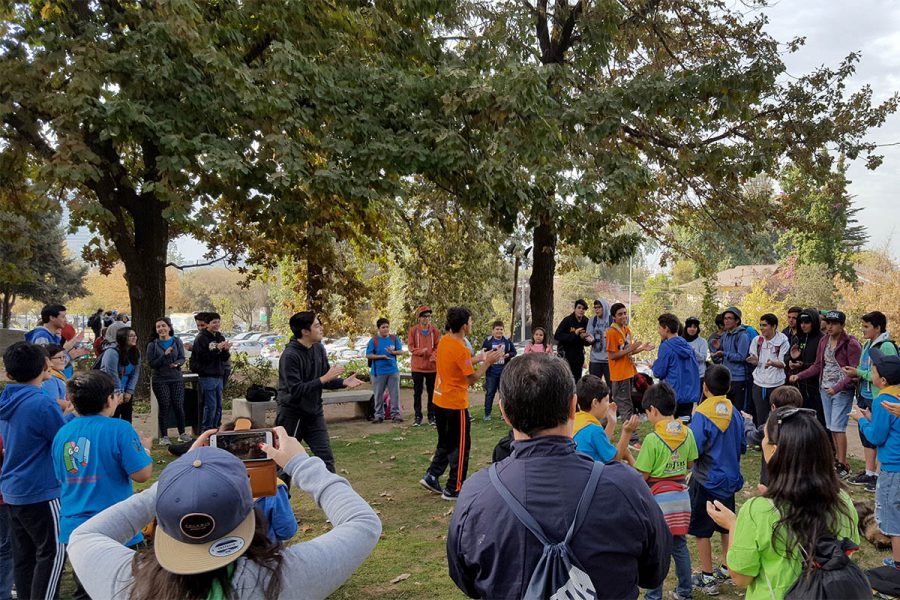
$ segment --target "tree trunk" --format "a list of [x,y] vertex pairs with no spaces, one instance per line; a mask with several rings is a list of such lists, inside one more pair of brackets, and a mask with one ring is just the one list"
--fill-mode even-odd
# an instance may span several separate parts
[[[115,235],[113,240],[124,265],[132,313],[132,325],[138,336],[138,348],[143,355],[154,329],[155,319],[165,315],[166,261],[169,238],[169,226],[163,215],[163,204],[153,196],[146,194],[141,196],[141,203],[133,218],[133,237]],[[143,398],[149,396],[149,368],[142,368],[136,394]]]
[[[518,254],[515,258],[514,271],[514,279],[512,293],[512,303],[510,327],[510,335],[513,339],[515,336],[516,318],[516,314],[518,295],[518,284],[520,261]],[[524,330],[524,323],[522,323],[523,332]]]
[[2,321],[2,328],[7,329],[9,328],[11,320],[11,309],[15,302],[15,294],[8,292],[4,292],[2,295],[2,303],[0,303],[0,321]]
[[555,329],[553,322],[555,258],[557,234],[548,217],[540,220],[539,225],[534,228],[533,235],[533,269],[529,280],[530,284],[530,303],[532,315],[532,327],[544,327],[550,338]]
[[324,299],[322,294],[324,286],[324,267],[316,263],[311,259],[307,258],[307,274],[306,283],[307,309],[314,312],[321,317],[324,307]]

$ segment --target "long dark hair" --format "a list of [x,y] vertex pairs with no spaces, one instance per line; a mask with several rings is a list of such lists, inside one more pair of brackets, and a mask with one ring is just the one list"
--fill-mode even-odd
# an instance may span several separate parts
[[[134,582],[130,594],[130,600],[155,600],[159,598],[174,598],[186,600],[206,600],[215,581],[219,582],[226,598],[230,596],[232,585],[227,566],[208,572],[188,575],[177,575],[163,569],[157,560],[152,546],[135,552],[132,562],[132,574]],[[261,576],[267,571],[269,579],[264,596],[268,598],[278,598],[281,591],[281,581],[280,572],[283,559],[282,553],[283,545],[279,542],[273,542],[267,537],[268,521],[259,506],[254,507],[256,515],[256,527],[249,547],[243,557],[254,562],[262,569]],[[256,583],[261,586],[262,577]]]
[[773,529],[772,548],[783,545],[786,557],[794,557],[804,551],[803,561],[813,558],[817,542],[822,535],[836,534],[843,519],[852,520],[849,509],[840,495],[842,487],[834,468],[832,449],[828,434],[811,411],[786,406],[771,413],[765,425],[769,443],[776,444],[778,449],[767,463],[770,483],[764,496],[772,500],[781,517]]
[[156,324],[161,321],[166,323],[169,328],[169,336],[174,339],[175,333],[174,328],[171,321],[169,317],[163,316],[155,319],[154,324],[151,335],[151,340],[156,340],[160,338],[156,330]]
[[129,347],[128,340],[129,334],[135,330],[130,327],[121,327],[116,333],[116,338],[117,350],[119,354],[119,360],[120,366],[124,366],[126,362],[136,366],[140,361],[140,352],[136,345],[133,347]]

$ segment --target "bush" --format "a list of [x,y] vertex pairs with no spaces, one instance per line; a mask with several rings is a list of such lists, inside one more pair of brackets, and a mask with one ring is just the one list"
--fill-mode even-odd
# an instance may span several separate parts
[[223,393],[223,399],[229,399],[245,397],[247,389],[252,385],[269,386],[273,387],[277,385],[277,370],[269,360],[259,357],[253,359],[242,353],[232,354],[232,374]]

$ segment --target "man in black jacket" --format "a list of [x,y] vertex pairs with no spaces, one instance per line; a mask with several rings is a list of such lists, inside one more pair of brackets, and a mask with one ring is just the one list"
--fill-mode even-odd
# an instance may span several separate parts
[[199,375],[199,385],[204,404],[202,431],[217,428],[221,425],[223,382],[225,370],[225,365],[230,356],[231,342],[227,341],[219,330],[221,325],[220,314],[213,312],[205,313],[208,326],[198,334],[194,341],[191,358],[191,369]]
[[576,383],[581,379],[585,357],[584,352],[585,347],[591,346],[594,341],[593,337],[587,334],[587,329],[589,321],[585,314],[587,306],[586,300],[580,299],[575,302],[573,313],[563,319],[555,331],[554,337],[558,343],[558,352],[560,356],[564,357],[570,368]]
[[279,375],[277,399],[278,411],[275,424],[284,427],[290,435],[301,441],[305,441],[314,455],[322,459],[329,471],[335,472],[334,460],[325,423],[322,401],[322,389],[354,388],[362,384],[354,375],[346,379],[339,378],[345,369],[341,366],[329,366],[325,349],[321,342],[323,335],[323,327],[313,311],[294,313],[289,322],[293,337],[282,352],[279,364]]
[[[499,480],[534,518],[551,543],[563,541],[594,465],[589,456],[576,452],[572,435],[576,403],[574,382],[564,361],[556,357],[536,353],[520,356],[507,365],[500,380],[501,411],[513,430],[512,456],[495,464]],[[669,569],[672,537],[659,506],[641,476],[628,466],[615,462],[605,465],[582,525],[574,532],[569,549],[591,581],[599,598],[637,599],[639,587],[651,589],[661,585]],[[490,480],[488,468],[476,473],[463,486],[448,530],[447,549],[450,576],[462,591],[472,598],[521,599],[543,551],[543,545],[514,515]]]

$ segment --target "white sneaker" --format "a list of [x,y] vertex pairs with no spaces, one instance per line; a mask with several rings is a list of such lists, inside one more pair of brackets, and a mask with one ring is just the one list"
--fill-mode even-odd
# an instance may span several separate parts
[[193,438],[186,432],[179,435],[179,440],[182,442],[188,442],[193,441]]
[[171,443],[168,437],[169,436],[164,436],[160,438],[159,438],[158,442],[160,446],[167,446]]

